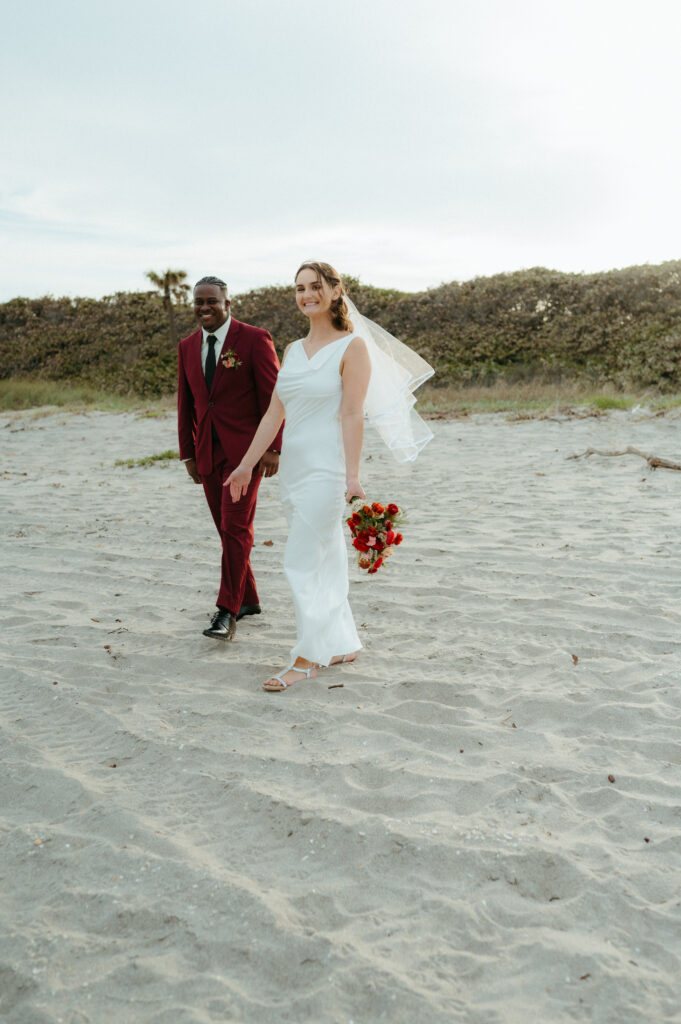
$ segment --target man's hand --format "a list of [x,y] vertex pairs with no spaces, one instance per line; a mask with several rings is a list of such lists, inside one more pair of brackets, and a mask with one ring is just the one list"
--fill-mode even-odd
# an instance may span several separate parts
[[279,453],[269,452],[264,453],[256,467],[256,472],[265,477],[270,477],[274,475],[278,472],[279,464]]
[[184,462],[189,475],[196,485],[201,483],[201,478],[197,471],[197,465],[195,459],[189,459]]

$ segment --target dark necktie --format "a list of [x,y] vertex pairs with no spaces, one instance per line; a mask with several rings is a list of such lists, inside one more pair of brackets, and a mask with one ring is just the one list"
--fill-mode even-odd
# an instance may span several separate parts
[[215,335],[210,335],[206,338],[209,347],[206,359],[205,368],[205,378],[208,391],[210,392],[215,374],[216,364],[215,345],[218,339]]

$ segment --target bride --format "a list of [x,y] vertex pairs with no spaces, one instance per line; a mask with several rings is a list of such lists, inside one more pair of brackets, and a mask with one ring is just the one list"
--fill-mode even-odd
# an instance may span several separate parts
[[400,461],[411,460],[433,435],[413,410],[412,390],[434,372],[423,360],[370,321],[365,320],[348,300],[339,273],[327,263],[309,260],[301,265],[294,280],[297,306],[310,322],[307,336],[287,345],[272,400],[240,465],[225,480],[234,502],[244,494],[261,454],[267,450],[285,418],[279,472],[280,490],[289,528],[283,567],[293,595],[298,640],[291,651],[289,666],[266,680],[262,685],[266,691],[281,691],[302,680],[316,677],[318,668],[354,660],[360,644],[348,601],[347,551],[342,527],[344,502],[366,497],[359,476],[365,410]]

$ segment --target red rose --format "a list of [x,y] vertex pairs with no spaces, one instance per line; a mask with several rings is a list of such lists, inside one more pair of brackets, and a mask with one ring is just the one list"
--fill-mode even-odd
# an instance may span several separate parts
[[371,507],[372,511],[377,515],[382,515],[384,511],[383,507],[380,503],[374,502]]
[[361,517],[359,513],[355,512],[354,512],[351,517],[352,521],[356,524],[360,524],[361,522]]
[[387,530],[391,530],[393,525],[391,521],[386,521],[384,525],[385,529]]
[[377,572],[377,568],[375,565],[368,569],[368,573],[371,574]]
[[379,539],[375,539],[375,550],[377,551],[381,551],[383,550],[385,546],[383,542]]
[[369,549],[368,545],[356,537],[353,541],[353,546],[359,551],[363,552],[367,552]]
[[357,535],[359,539],[365,542],[367,542],[369,538],[370,534],[367,530],[360,530]]
[[352,518],[348,518],[346,521],[346,524],[352,529],[354,525],[354,522]]
[[401,544],[403,539],[403,535],[401,533],[397,533],[394,538],[393,544],[397,545]]
[[378,570],[383,563],[383,559],[384,558],[380,557],[374,562],[372,569],[374,572]]
[[393,516],[399,513],[399,507],[394,503],[389,503],[387,507],[387,511],[389,515]]
[[392,545],[395,539],[395,534],[393,530],[389,528],[386,535],[386,545]]
[[362,512],[366,515],[371,516],[372,514],[372,509],[369,505],[364,505],[362,509]]
[[378,530],[376,527],[370,526],[372,527],[368,527],[366,532],[370,536],[374,537],[378,536]]

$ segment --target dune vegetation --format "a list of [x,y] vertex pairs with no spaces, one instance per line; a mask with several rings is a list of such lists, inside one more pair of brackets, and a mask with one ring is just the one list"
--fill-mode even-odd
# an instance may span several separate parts
[[[681,391],[681,260],[592,274],[570,274],[538,268],[450,283],[413,293],[374,287],[346,276],[349,291],[361,309],[422,354],[436,368],[436,376],[421,398],[422,408],[435,413],[456,404],[515,403],[546,403],[548,395],[561,394],[599,399],[602,408],[636,402],[641,394],[664,397]],[[23,408],[44,404],[120,408],[173,395],[176,377],[176,343],[170,336],[181,337],[195,329],[191,306],[187,304],[183,285],[175,289],[173,302],[158,277],[158,291],[122,292],[103,298],[16,298],[0,305],[0,408]],[[291,286],[269,286],[234,296],[231,310],[237,318],[269,329],[279,350],[304,332],[304,320],[294,305]]]

